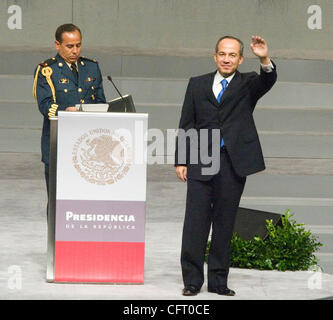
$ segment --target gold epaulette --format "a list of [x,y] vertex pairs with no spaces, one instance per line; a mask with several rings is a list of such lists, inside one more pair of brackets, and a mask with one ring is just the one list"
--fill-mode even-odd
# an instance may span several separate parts
[[86,60],[92,62],[97,63],[99,62],[94,59],[91,59],[84,56],[79,57],[83,60]]
[[55,57],[51,58],[47,60],[46,60],[43,62],[39,64],[43,67],[49,66],[53,64],[57,61]]
[[37,82],[39,73],[41,68],[42,68],[43,71],[46,67],[47,69],[48,70],[43,72],[50,76],[49,77],[49,78],[45,75],[44,75],[42,70],[42,74],[46,77],[47,81],[50,86],[53,95],[53,99],[55,103],[56,102],[55,97],[55,93],[54,86],[52,82],[51,77],[53,71],[52,70],[49,66],[56,62],[56,58],[51,58],[39,64],[36,71],[33,84],[33,95],[36,101],[37,99]]
[[47,82],[50,87],[52,93],[53,101],[54,103],[50,106],[48,114],[49,118],[50,118],[56,115],[56,112],[58,108],[58,106],[56,103],[56,97],[55,88],[51,78],[51,76],[53,72],[52,68],[49,66],[56,62],[56,58],[52,58],[43,62],[38,65],[34,79],[33,88],[33,95],[36,101],[37,99],[37,86],[38,76],[41,69],[41,74],[45,77]]

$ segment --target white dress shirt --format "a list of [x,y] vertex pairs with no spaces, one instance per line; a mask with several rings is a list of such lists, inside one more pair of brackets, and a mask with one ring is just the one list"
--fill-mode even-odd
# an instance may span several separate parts
[[222,89],[222,86],[221,81],[224,79],[226,79],[228,83],[227,82],[227,86],[233,78],[235,74],[234,72],[230,77],[225,78],[217,71],[214,77],[214,79],[212,89],[215,96],[217,98]]
[[[70,70],[72,70],[71,65],[71,63],[69,63],[66,61],[65,61],[68,66]],[[78,65],[77,60],[75,63],[77,71],[78,71]]]
[[[227,87],[233,78],[235,74],[234,72],[230,77],[225,78],[217,71],[214,77],[214,79],[212,87],[213,92],[216,98],[217,98],[222,89],[222,86],[221,81],[224,79],[228,80],[227,81]],[[272,65],[271,61],[269,65],[266,65],[260,64],[264,72],[272,72],[272,71],[274,68],[273,63]]]

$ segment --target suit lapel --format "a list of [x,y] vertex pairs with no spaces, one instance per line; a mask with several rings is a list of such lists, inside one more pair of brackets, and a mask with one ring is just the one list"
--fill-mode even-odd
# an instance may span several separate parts
[[237,70],[236,73],[222,96],[221,102],[219,106],[221,108],[220,111],[220,121],[223,122],[235,106],[235,103],[240,96],[242,91],[242,86],[244,85],[242,82],[242,77],[241,75]]
[[239,89],[241,85],[241,76],[238,70],[235,73],[235,75],[231,81],[228,85],[225,91],[222,96],[220,103],[218,103],[212,89],[213,84],[215,75],[217,71],[216,72],[210,73],[207,77],[207,81],[205,81],[204,87],[205,93],[208,99],[214,106],[219,107],[223,107],[226,101],[227,101],[231,98],[233,94],[237,92]]
[[214,75],[215,77],[216,72],[214,72],[207,75],[207,81],[205,81],[204,87],[205,93],[208,99],[214,106],[218,107],[219,105],[213,92],[212,88],[214,80]]
[[241,77],[239,72],[237,70],[236,72],[230,83],[228,85],[222,96],[219,106],[222,107],[225,103],[225,102],[229,100],[233,94],[239,90],[241,83]]

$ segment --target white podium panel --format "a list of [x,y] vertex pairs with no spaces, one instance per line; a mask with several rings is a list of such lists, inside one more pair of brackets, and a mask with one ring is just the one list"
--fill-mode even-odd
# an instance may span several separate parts
[[133,113],[104,113],[58,112],[58,139],[55,235],[54,270],[55,282],[101,282],[124,283],[142,283],[144,279],[144,251],[145,233],[147,128],[148,115]]

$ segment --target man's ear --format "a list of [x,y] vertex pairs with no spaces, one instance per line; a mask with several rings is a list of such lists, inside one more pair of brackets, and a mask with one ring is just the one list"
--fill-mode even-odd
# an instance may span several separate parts
[[56,40],[55,40],[54,44],[56,49],[58,50],[60,46],[60,42]]
[[241,55],[239,64],[242,64],[244,60],[244,56],[242,56]]

